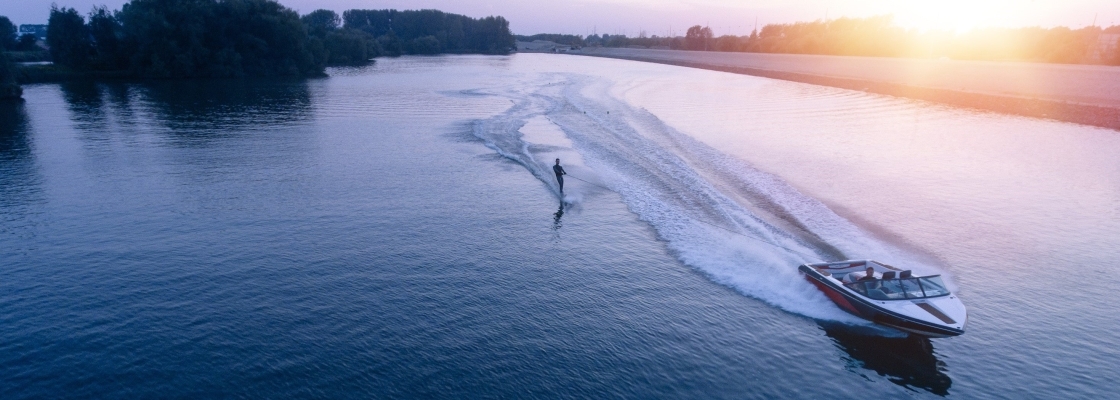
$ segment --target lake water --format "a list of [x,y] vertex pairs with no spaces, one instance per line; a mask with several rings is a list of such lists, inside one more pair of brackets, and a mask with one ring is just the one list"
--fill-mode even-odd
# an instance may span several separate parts
[[[0,108],[0,398],[301,397],[882,398],[950,396],[964,398],[1106,398],[1120,391],[1116,261],[1120,256],[1120,133],[1097,128],[943,107],[927,103],[790,82],[644,63],[559,55],[523,54],[506,57],[463,56],[386,58],[369,67],[330,69],[330,78],[285,82],[229,81],[52,84],[25,86],[26,103]],[[795,271],[803,261],[869,258],[945,276],[970,310],[965,335],[931,341],[865,323],[840,311]],[[562,196],[550,171],[557,156],[569,173]]]

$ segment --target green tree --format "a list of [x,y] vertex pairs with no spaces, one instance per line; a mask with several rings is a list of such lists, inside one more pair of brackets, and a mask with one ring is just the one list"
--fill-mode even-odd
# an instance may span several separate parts
[[407,47],[410,54],[432,55],[440,53],[440,42],[432,35],[426,36],[414,39],[409,42]]
[[93,53],[90,60],[91,67],[95,69],[109,70],[124,69],[127,65],[127,59],[124,55],[121,46],[121,42],[123,35],[122,27],[115,15],[104,6],[94,7],[89,16],[89,21],[87,25],[87,29],[92,39]]
[[6,49],[11,50],[16,48],[17,44],[16,39],[17,29],[7,16],[0,16],[0,50]]
[[38,39],[34,34],[25,34],[20,36],[18,42],[16,46],[16,51],[31,51],[38,50],[38,47],[36,46]]
[[703,27],[696,25],[689,28],[686,33],[685,39],[688,49],[693,50],[710,50],[712,39],[714,35],[712,31],[709,27]]
[[271,0],[134,0],[124,5],[118,16],[123,32],[123,46],[128,56],[130,69],[139,76],[158,77],[309,76],[322,74],[327,57],[323,43],[311,40],[297,13]]
[[[508,23],[503,17],[494,16],[477,19],[455,14],[446,13],[436,10],[410,10],[406,11],[390,10],[348,10],[343,13],[342,20],[345,28],[362,30],[377,38],[386,55],[397,55],[414,51],[430,51],[432,44],[438,43],[439,52],[465,53],[505,54],[515,48],[515,38],[509,30]],[[436,42],[426,39],[420,39],[429,36],[433,37]]]
[[301,21],[307,29],[310,35],[320,37],[324,37],[329,33],[339,28],[341,20],[338,14],[332,10],[319,9],[301,17]]
[[367,63],[371,59],[380,56],[382,52],[381,47],[377,40],[365,32],[352,29],[339,29],[328,34],[324,40],[324,44],[329,54],[328,63],[334,65],[351,65]]
[[477,20],[471,30],[472,46],[474,51],[484,54],[506,54],[516,47],[515,40],[509,29],[509,22],[500,16],[491,16]]
[[48,23],[47,43],[50,48],[50,54],[55,63],[64,66],[74,68],[84,68],[89,65],[93,50],[93,46],[88,29],[85,24],[84,18],[73,8],[59,8],[52,6]]
[[400,57],[404,52],[404,47],[401,40],[391,29],[388,33],[377,38],[379,45],[383,50],[385,55],[393,57]]
[[312,37],[321,41],[327,55],[327,65],[352,65],[363,64],[382,54],[381,47],[376,38],[366,32],[355,29],[340,29],[341,18],[335,11],[320,9],[303,16],[300,19]]
[[[515,39],[518,41],[529,42],[536,40],[540,40],[551,41],[555,43],[573,46],[585,46],[585,39],[577,35],[557,34],[536,34],[531,36],[515,35]],[[588,38],[594,37],[598,39],[598,35],[590,36],[589,34]]]

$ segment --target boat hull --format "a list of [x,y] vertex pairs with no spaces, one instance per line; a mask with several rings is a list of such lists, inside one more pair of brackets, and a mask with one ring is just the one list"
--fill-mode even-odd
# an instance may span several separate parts
[[945,326],[941,326],[893,312],[875,305],[873,301],[849,292],[823,276],[811,268],[803,266],[800,269],[808,280],[816,286],[839,307],[849,313],[876,323],[920,335],[937,338],[957,336],[963,334],[964,330]]

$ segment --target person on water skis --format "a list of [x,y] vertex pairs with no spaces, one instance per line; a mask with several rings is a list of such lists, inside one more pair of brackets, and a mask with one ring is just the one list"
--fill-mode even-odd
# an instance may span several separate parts
[[560,193],[563,193],[564,180],[562,176],[566,175],[566,171],[560,165],[560,160],[558,157],[555,161],[556,164],[553,167],[554,172],[560,188]]

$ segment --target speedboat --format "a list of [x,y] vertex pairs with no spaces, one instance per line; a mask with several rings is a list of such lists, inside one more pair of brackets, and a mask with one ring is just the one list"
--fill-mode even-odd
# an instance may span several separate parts
[[939,275],[913,276],[912,271],[898,268],[871,260],[850,260],[837,262],[802,264],[798,270],[842,309],[850,313],[873,322],[927,337],[950,337],[962,334],[967,318],[966,308],[957,296],[950,292]]

